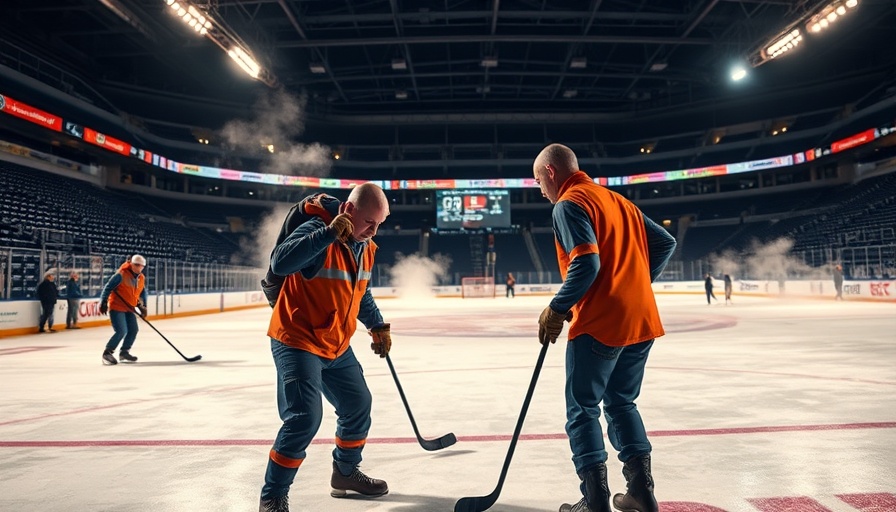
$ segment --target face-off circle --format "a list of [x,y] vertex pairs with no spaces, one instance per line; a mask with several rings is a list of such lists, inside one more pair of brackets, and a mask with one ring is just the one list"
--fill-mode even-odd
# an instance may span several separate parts
[[[433,337],[480,337],[487,338],[510,337],[532,337],[538,334],[538,315],[515,313],[504,314],[486,313],[469,313],[461,315],[444,315],[425,321],[413,318],[400,318],[391,320],[391,328],[393,332],[408,336]],[[667,334],[676,333],[715,330],[737,326],[737,318],[723,315],[710,317],[705,316],[677,317],[673,320],[662,322]]]

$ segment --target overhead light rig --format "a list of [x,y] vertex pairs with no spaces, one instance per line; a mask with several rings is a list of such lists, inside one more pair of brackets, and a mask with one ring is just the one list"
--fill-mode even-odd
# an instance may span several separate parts
[[757,49],[751,52],[749,59],[751,66],[757,67],[767,62],[792,53],[797,49],[807,36],[817,36],[824,32],[840,19],[854,10],[858,6],[859,0],[835,0],[818,9],[812,10],[787,26],[786,29]]
[[169,7],[170,11],[194,32],[198,36],[208,38],[223,50],[249,76],[262,82],[271,87],[275,87],[277,83],[276,77],[266,68],[260,64],[247,45],[225,22],[214,15],[205,7],[193,3],[189,0],[161,0]]

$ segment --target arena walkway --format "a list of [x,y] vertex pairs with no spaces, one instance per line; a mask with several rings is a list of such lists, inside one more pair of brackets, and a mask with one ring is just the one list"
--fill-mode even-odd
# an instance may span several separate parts
[[[654,445],[654,474],[662,512],[873,512],[896,511],[896,305],[735,297],[735,306],[708,305],[697,295],[659,297],[668,334],[655,344],[639,404]],[[144,323],[133,352],[141,359],[136,365],[101,366],[99,358],[111,327],[0,339],[0,510],[88,512],[255,511],[268,451],[279,424],[275,406],[274,370],[265,333],[270,310],[256,309],[225,314],[154,321],[154,325],[187,355],[202,354],[202,361],[187,364]],[[369,337],[359,331],[353,342],[374,396],[373,424],[362,470],[389,483],[391,493],[377,500],[337,499],[329,497],[330,454],[335,423],[332,408],[326,405],[323,424],[292,489],[293,511],[450,511],[459,497],[487,495],[494,489],[539,351],[535,336],[537,319],[547,297],[519,297],[515,299],[382,299],[379,306],[393,326],[393,361],[419,427],[426,438],[456,433],[457,445],[429,453],[417,443],[387,365],[369,350]],[[503,491],[492,510],[507,512],[551,511],[580,496],[564,431],[563,342],[550,347]],[[610,485],[613,492],[624,490],[621,464],[610,452]]]

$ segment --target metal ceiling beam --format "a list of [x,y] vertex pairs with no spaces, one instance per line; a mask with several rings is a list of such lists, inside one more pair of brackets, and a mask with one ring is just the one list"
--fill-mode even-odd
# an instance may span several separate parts
[[[686,44],[690,34],[706,17],[713,8],[717,5],[720,0],[710,0],[693,20],[679,37],[678,41],[671,43],[671,47],[664,56],[667,60],[679,45]],[[656,59],[664,49],[661,47],[656,49],[649,58],[642,69],[642,72],[646,72],[653,64]],[[622,98],[626,97],[634,88],[638,81],[637,77],[623,93]]]
[[564,34],[550,35],[473,35],[418,36],[369,38],[330,39],[294,41],[282,41],[274,45],[281,48],[292,48],[337,47],[368,45],[431,44],[497,42],[567,43],[590,44],[643,44],[656,45],[673,44],[702,46],[713,45],[727,45],[732,43],[716,41],[710,38],[692,38],[683,40],[677,37],[623,36],[582,36]]
[[[659,75],[634,71],[630,72],[589,72],[577,73],[576,77],[591,78],[608,78],[627,79],[638,78],[647,80],[707,83],[707,77],[696,73],[667,74]],[[556,71],[493,71],[489,75],[496,77],[517,77],[521,76],[528,77],[557,77]],[[480,76],[481,72],[477,70],[468,71],[450,71],[423,73],[417,73],[416,78],[443,78],[452,77],[457,78],[467,76]],[[392,77],[390,76],[365,74],[363,75],[352,74],[339,77],[340,82],[365,81]],[[299,72],[301,83],[308,85],[329,83],[329,80],[316,79],[308,79],[305,74]]]
[[[407,70],[409,74],[414,92],[414,96],[419,99],[420,97],[419,89],[415,75],[413,62],[410,50],[407,45],[402,45],[404,57],[405,58]],[[400,13],[397,4],[397,0],[390,0],[390,6],[392,14],[394,27],[397,35],[400,38],[404,36],[402,23],[399,17]]]
[[122,3],[117,0],[99,0],[100,3],[139,32],[145,37],[155,44],[159,44],[159,40],[155,33],[141,20],[140,16],[136,15]]
[[[556,86],[551,95],[551,99],[556,99],[565,78],[569,72],[569,67],[575,51],[579,46],[575,44],[571,44],[569,48],[565,59],[562,64],[563,67],[560,71],[560,75],[557,80]],[[602,3],[602,0],[593,0],[591,13],[582,32],[583,35],[588,35],[598,11]]]
[[[307,40],[307,36],[298,21],[293,14],[291,9],[286,0],[277,0],[278,3],[293,27],[302,39]],[[343,100],[347,102],[348,100],[342,88],[335,77],[326,61],[325,57],[320,51],[318,45],[312,45],[314,51],[320,61],[324,64],[324,68],[328,76],[330,77]]]
[[[450,11],[406,12],[400,14],[401,21],[418,21],[423,20],[434,22],[469,19],[477,20],[490,19],[492,10],[452,10]],[[645,21],[679,23],[688,21],[692,18],[687,14],[652,12],[602,11],[596,19],[611,21]],[[537,10],[503,10],[498,15],[499,19],[532,20],[556,20],[560,19],[579,20],[589,15],[589,10],[544,11]],[[333,24],[359,22],[378,22],[387,23],[391,21],[390,13],[359,13],[357,14],[311,14],[302,18],[308,25],[321,24]],[[218,4],[222,6],[233,5],[237,3],[245,4],[260,3],[275,3],[280,0],[263,0],[254,2],[250,0],[219,0]]]
[[[365,57],[366,66],[363,67],[373,76],[376,72],[376,67],[372,58],[371,59],[370,50],[366,47],[362,47],[361,50]],[[351,0],[345,0],[345,5],[350,13],[354,14],[355,10]],[[351,25],[356,32],[360,34],[362,29],[359,24],[356,22]],[[376,79],[376,86],[380,85],[379,78]],[[346,68],[342,67],[340,69],[344,70]],[[307,75],[307,73],[302,73],[302,75]]]
[[693,30],[702,22],[713,8],[718,4],[719,0],[711,0],[696,18],[694,19],[681,36],[682,39],[688,37]]

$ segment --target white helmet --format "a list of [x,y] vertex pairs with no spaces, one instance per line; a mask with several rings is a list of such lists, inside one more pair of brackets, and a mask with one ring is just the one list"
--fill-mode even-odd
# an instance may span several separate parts
[[146,265],[146,259],[142,255],[136,254],[131,257],[130,262],[131,263],[133,264]]

